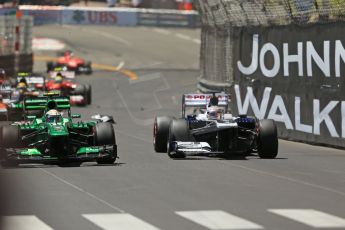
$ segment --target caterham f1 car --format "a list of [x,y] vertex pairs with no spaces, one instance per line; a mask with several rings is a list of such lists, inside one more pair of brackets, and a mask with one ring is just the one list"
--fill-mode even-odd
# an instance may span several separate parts
[[[228,105],[229,99],[227,94],[222,93],[212,94],[187,94],[183,95],[182,104],[182,118],[176,118],[168,116],[159,116],[155,117],[153,131],[153,141],[155,152],[167,152],[171,158],[184,158],[187,156],[204,155],[211,156],[228,156],[235,153],[248,154],[256,151],[260,158],[275,158],[278,153],[278,143],[276,123],[272,120],[258,120],[257,118],[244,115],[234,116],[228,112]],[[191,113],[187,114],[189,109],[193,109]]]
[[77,57],[74,56],[73,52],[69,51],[66,51],[58,57],[56,62],[47,62],[47,72],[49,72],[53,70],[57,67],[61,67],[68,71],[73,71],[77,74],[92,74],[93,71],[91,62],[86,62],[84,59]]
[[79,121],[73,123],[73,119],[80,118],[80,114],[71,114],[69,99],[66,97],[48,96],[29,99],[25,99],[24,103],[25,111],[40,110],[44,110],[44,115],[39,117],[28,115],[26,120],[1,127],[0,132],[0,143],[1,163],[5,166],[15,166],[26,163],[34,163],[57,164],[63,166],[69,165],[78,166],[83,162],[90,161],[95,161],[100,164],[113,164],[117,157],[117,147],[115,137],[115,133],[112,124],[108,122],[93,121],[85,122]]

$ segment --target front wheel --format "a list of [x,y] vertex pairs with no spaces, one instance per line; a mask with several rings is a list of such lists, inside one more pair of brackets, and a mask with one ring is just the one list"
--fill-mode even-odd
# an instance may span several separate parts
[[154,150],[159,153],[162,153],[167,152],[167,143],[168,139],[169,129],[170,124],[173,119],[172,117],[166,116],[157,116],[159,117],[155,117],[153,131],[153,140]]
[[278,141],[277,128],[275,122],[272,120],[261,120],[259,123],[259,130],[257,142],[258,154],[260,158],[269,159],[277,158],[276,157],[278,153]]
[[170,158],[184,158],[187,156],[182,152],[180,152],[176,151],[176,142],[179,141],[185,142],[192,141],[192,138],[190,134],[188,122],[184,119],[175,119],[171,121],[169,131],[167,148],[167,152]]
[[116,148],[116,143],[115,132],[111,123],[97,123],[95,127],[95,145],[99,146],[106,145],[110,145],[114,146],[114,152],[112,156],[110,156],[102,158],[97,159],[97,163],[100,164],[113,164],[115,161],[117,157]]

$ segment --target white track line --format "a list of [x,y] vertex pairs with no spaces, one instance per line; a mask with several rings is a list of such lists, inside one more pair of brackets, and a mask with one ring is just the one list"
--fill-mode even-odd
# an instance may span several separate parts
[[201,40],[199,39],[193,39],[193,42],[199,44],[201,44]]
[[38,218],[36,216],[28,215],[24,215],[22,216],[5,216],[1,217],[2,224],[1,229],[6,230],[54,230]]
[[190,36],[179,33],[176,33],[175,36],[181,39],[188,40],[188,41],[192,41],[193,40]]
[[242,218],[235,216],[223,211],[219,210],[210,210],[208,211],[188,211],[176,212],[176,214],[205,227],[212,230],[230,230],[234,229],[238,230],[243,229],[262,229],[263,227],[257,224]]
[[155,32],[160,33],[165,35],[169,35],[173,32],[169,32],[171,31],[164,29],[157,28],[153,29]]
[[125,66],[125,62],[123,61],[122,60],[116,68],[119,70],[120,70]]
[[345,228],[345,219],[335,216],[319,211],[311,209],[269,209],[268,211],[273,213],[290,219],[304,224],[315,228]]
[[288,181],[310,187],[326,191],[333,193],[338,195],[345,196],[345,192],[327,187],[320,185],[314,184],[306,181],[300,180],[285,176],[268,172],[266,171],[255,169],[241,165],[229,162],[229,161],[225,162],[220,162],[227,165],[230,165],[234,167],[243,169],[253,173],[257,175],[260,174],[260,175],[264,175]]
[[90,32],[95,34],[100,35],[104,37],[109,38],[113,40],[117,41],[127,46],[127,47],[131,47],[132,45],[131,43],[124,39],[120,37],[113,34],[108,33],[101,31],[89,29],[83,31],[88,32]]
[[82,216],[84,217],[99,227],[105,230],[155,230],[159,230],[159,229],[152,225],[130,214],[83,214]]
[[121,213],[125,213],[126,212],[121,209],[100,198],[93,194],[88,192],[81,188],[76,185],[73,184],[46,170],[41,168],[40,170],[41,170],[47,174],[53,177],[63,183],[86,195],[94,199],[103,204],[116,211]]

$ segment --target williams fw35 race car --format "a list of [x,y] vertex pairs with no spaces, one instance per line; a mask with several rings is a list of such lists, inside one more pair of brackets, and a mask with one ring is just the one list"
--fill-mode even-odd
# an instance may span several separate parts
[[[183,95],[182,106],[182,118],[178,119],[167,116],[159,116],[155,118],[153,131],[154,141],[154,148],[156,152],[167,152],[171,158],[184,158],[187,156],[223,156],[227,157],[233,154],[249,154],[253,152],[257,152],[260,158],[275,158],[278,153],[278,141],[276,123],[272,120],[259,120],[253,117],[242,115],[235,117],[227,111],[229,98],[227,94],[221,93],[216,94],[187,94]],[[187,114],[190,109],[190,114]]]
[[6,126],[2,126],[0,130],[0,146],[1,162],[3,166],[14,167],[19,164],[32,163],[57,164],[63,166],[80,166],[81,162],[91,161],[95,161],[100,164],[113,164],[117,157],[117,148],[113,126],[111,122],[100,122],[101,118],[96,121],[82,122],[83,121],[73,122],[73,119],[80,118],[80,114],[71,114],[69,99],[65,97],[55,96],[47,96],[30,99],[25,99],[24,106],[26,111],[39,110],[44,110],[44,115],[39,117],[28,115],[25,121],[17,122]]
[[47,62],[47,72],[53,71],[55,68],[60,67],[67,71],[73,71],[77,74],[92,74],[93,70],[92,69],[92,64],[91,62],[87,62],[81,58],[77,57],[74,56],[73,52],[69,51],[67,51],[62,54],[59,54],[59,56],[56,61],[57,62]]

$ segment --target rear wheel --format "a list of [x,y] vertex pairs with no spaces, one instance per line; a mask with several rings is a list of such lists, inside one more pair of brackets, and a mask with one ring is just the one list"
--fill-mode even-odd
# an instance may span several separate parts
[[73,91],[73,95],[80,95],[84,97],[84,100],[82,104],[79,105],[83,106],[87,106],[88,105],[88,101],[87,92],[86,85],[77,85],[76,89]]
[[106,145],[110,145],[114,146],[114,154],[111,156],[106,157],[97,159],[97,163],[100,164],[113,164],[115,161],[117,156],[116,151],[116,143],[115,132],[111,123],[97,123],[95,127],[95,145],[99,146]]
[[93,70],[92,72],[92,62],[88,61],[90,62],[86,62],[85,66],[88,70],[87,69],[86,74],[92,74]]
[[47,62],[47,72],[53,71],[54,70],[55,66],[53,62]]
[[169,132],[169,129],[170,123],[173,119],[172,117],[164,116],[157,116],[159,117],[155,117],[153,131],[153,141],[154,149],[155,151],[160,153],[167,152],[167,144]]
[[192,141],[192,138],[190,134],[188,122],[186,120],[182,119],[175,119],[171,121],[169,131],[167,149],[168,154],[170,158],[185,158],[186,156],[184,153],[176,151],[175,144],[176,141],[186,141],[184,142]]
[[86,98],[86,104],[89,105],[92,103],[92,90],[91,85],[88,84],[84,86],[85,90],[84,95],[85,100]]
[[258,154],[260,158],[268,159],[272,159],[276,157],[278,153],[278,141],[277,128],[275,122],[272,120],[261,120],[259,124],[259,133],[257,142]]

